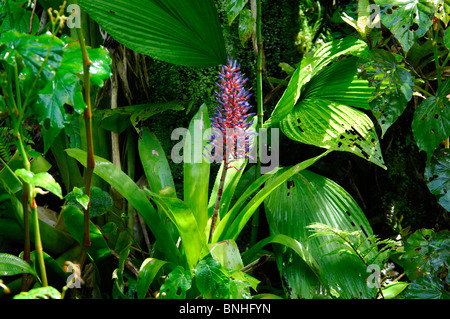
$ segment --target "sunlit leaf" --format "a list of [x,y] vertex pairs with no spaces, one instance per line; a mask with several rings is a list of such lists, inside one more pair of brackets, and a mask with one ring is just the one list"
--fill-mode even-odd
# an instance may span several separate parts
[[51,192],[60,198],[62,198],[62,191],[60,186],[50,174],[46,172],[39,173],[35,174],[32,172],[25,169],[19,169],[14,172],[18,176],[27,183],[39,187],[41,187]]
[[252,11],[249,9],[244,9],[243,11],[242,9],[239,19],[239,37],[242,45],[245,46],[245,43],[251,38],[255,24],[255,19],[254,19]]
[[424,35],[431,26],[432,24],[435,11],[435,6],[432,1],[424,0],[408,1],[410,0],[375,0],[375,2],[380,8],[380,15],[382,23],[393,33],[402,46],[406,54],[416,40]]
[[148,55],[153,58],[176,64],[191,66],[212,66],[224,64],[226,60],[225,46],[219,20],[214,1],[210,0],[202,0],[201,5],[196,1],[174,0],[153,0],[144,2],[140,0],[117,0],[113,2],[106,0],[80,0],[79,4],[102,28],[116,40],[131,49],[139,53]]
[[231,25],[234,20],[241,12],[244,7],[248,1],[249,0],[227,0],[226,2],[226,6],[228,21],[229,25]]

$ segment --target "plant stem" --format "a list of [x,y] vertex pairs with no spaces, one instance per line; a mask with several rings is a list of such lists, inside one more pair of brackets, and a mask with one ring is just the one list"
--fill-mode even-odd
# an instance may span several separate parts
[[[262,129],[264,118],[263,98],[262,85],[262,65],[263,47],[262,32],[261,28],[262,24],[262,1],[258,0],[257,5],[256,29],[257,37],[257,97],[256,95],[257,103],[257,120],[256,131],[257,133],[261,127]],[[252,227],[250,239],[250,246],[252,246],[256,243],[259,225],[259,208],[255,212],[252,218]],[[257,150],[257,168],[255,174],[255,178],[256,180],[261,172],[261,168],[259,140],[259,136],[258,135],[256,144]]]
[[219,186],[216,200],[213,212],[211,223],[209,238],[208,242],[211,241],[216,225],[219,212],[220,208],[220,205],[223,193],[224,185],[228,168],[228,164],[226,160],[224,160]]
[[[135,154],[136,148],[135,139],[133,135],[133,129],[128,127],[127,132],[127,174],[134,182],[135,174]],[[134,208],[129,201],[127,206],[128,228],[129,232],[131,235],[131,237],[134,237],[134,228],[133,230],[134,222]]]
[[89,202],[84,212],[84,226],[83,247],[80,259],[80,268],[82,269],[86,256],[87,250],[91,244],[90,239],[90,195],[93,172],[95,165],[93,144],[92,123],[91,98],[90,97],[90,77],[89,68],[92,63],[89,59],[87,49],[85,43],[82,29],[77,28],[77,34],[82,55],[83,65],[84,89],[84,99],[87,106],[84,112],[85,127],[86,131],[87,158],[87,162],[85,180],[85,193],[89,198]]
[[33,218],[35,233],[35,248],[38,255],[38,261],[41,272],[42,284],[43,288],[44,287],[48,286],[46,271],[43,253],[43,248],[41,240],[40,230],[39,225],[39,221],[37,207],[34,196],[32,196],[31,201],[31,210]]

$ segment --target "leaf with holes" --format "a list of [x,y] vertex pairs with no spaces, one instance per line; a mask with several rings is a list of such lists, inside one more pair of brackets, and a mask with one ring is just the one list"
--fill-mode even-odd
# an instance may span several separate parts
[[[370,224],[362,211],[353,198],[341,187],[327,178],[306,170],[303,170],[288,180],[271,193],[265,201],[266,216],[272,234],[283,234],[292,238],[305,245],[307,250],[317,262],[320,270],[320,278],[318,278],[303,261],[289,250],[285,251],[276,250],[277,260],[285,263],[283,267],[283,276],[290,291],[290,297],[308,298],[313,297],[314,291],[321,282],[330,288],[330,294],[344,298],[372,298],[377,291],[366,284],[366,279],[369,275],[366,271],[366,266],[362,260],[353,254],[332,254],[340,246],[337,241],[323,245],[330,240],[324,236],[310,238],[313,232],[307,227],[314,223],[320,223],[349,232],[358,231],[362,232],[363,240],[359,251],[366,251],[370,245],[366,239],[373,235]],[[366,255],[369,260],[375,251]]]
[[280,127],[284,134],[295,141],[324,148],[333,150],[350,152],[359,156],[385,169],[385,167],[378,138],[373,124],[369,117],[363,112],[345,105],[333,102],[329,100],[308,98],[297,103],[294,109],[281,123]]
[[169,299],[186,299],[186,292],[191,288],[192,284],[192,277],[189,270],[184,270],[182,266],[178,266],[170,272],[160,289],[160,294],[162,298]]
[[383,136],[387,129],[393,124],[406,108],[408,102],[412,97],[414,84],[410,73],[401,66],[402,57],[384,50],[375,49],[371,51],[371,56],[366,59],[359,59],[358,67],[361,77],[368,80],[370,86],[375,88],[374,95],[369,103],[371,110],[381,127]]
[[416,108],[412,124],[412,129],[415,140],[420,150],[426,151],[428,161],[429,161],[433,153],[440,143],[450,135],[450,102],[448,98],[439,96],[435,97],[433,96],[425,100]]
[[430,189],[430,192],[436,196],[440,205],[450,212],[450,149],[442,149],[435,153],[434,153],[429,164],[425,170],[424,176],[426,180],[428,188]]
[[380,8],[380,15],[382,23],[391,31],[402,46],[406,54],[416,41],[416,40],[424,35],[431,26],[435,12],[435,7],[434,3],[428,0],[418,0],[414,1],[406,0],[375,0],[375,2]]
[[437,277],[430,274],[427,274],[419,278],[410,284],[406,291],[405,298],[408,299],[450,299],[450,294],[445,288],[444,284]]

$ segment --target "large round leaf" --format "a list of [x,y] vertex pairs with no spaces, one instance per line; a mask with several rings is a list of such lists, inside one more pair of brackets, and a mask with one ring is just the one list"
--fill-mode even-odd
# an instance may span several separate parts
[[188,66],[214,66],[226,63],[226,57],[224,41],[214,1],[209,0],[117,0],[112,2],[107,0],[80,0],[79,4],[94,20],[116,40],[135,51],[167,62]]
[[[366,284],[369,274],[363,261],[354,254],[345,252],[336,253],[340,249],[338,242],[329,244],[327,236],[309,237],[314,233],[307,227],[314,223],[322,223],[341,230],[361,232],[363,240],[360,250],[364,250],[369,244],[363,239],[372,235],[372,229],[363,213],[357,204],[347,192],[334,182],[320,175],[305,170],[300,172],[288,180],[269,195],[265,202],[266,213],[270,228],[272,234],[283,234],[305,244],[306,249],[316,260],[321,270],[321,282],[327,285],[331,293],[342,298],[373,298],[377,288],[371,288]],[[319,286],[317,277],[299,260],[292,259],[287,255],[290,250],[278,255],[279,265],[283,265],[283,276],[290,291],[291,297],[311,298]]]

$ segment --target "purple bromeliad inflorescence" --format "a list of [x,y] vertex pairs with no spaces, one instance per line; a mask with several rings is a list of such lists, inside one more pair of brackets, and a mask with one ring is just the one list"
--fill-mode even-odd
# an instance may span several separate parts
[[[217,110],[211,119],[211,126],[213,130],[213,135],[210,144],[215,152],[224,155],[219,160],[225,160],[227,164],[235,160],[243,157],[252,158],[250,154],[250,146],[253,136],[257,133],[248,131],[254,120],[249,121],[247,117],[255,115],[253,113],[247,114],[251,107],[248,100],[252,94],[245,90],[244,85],[248,79],[243,79],[240,70],[240,65],[235,60],[228,58],[227,65],[223,65],[219,77],[219,83],[215,83],[221,91],[216,92],[216,99],[218,103]],[[222,153],[225,148],[226,152]]]

